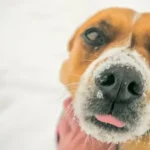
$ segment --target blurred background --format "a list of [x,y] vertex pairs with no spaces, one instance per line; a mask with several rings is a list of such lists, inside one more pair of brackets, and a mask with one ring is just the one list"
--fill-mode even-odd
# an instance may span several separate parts
[[150,0],[71,0],[0,0],[0,150],[55,150],[55,130],[59,115],[61,110],[62,102],[67,95],[67,92],[59,82],[59,71],[61,63],[67,56],[67,43],[76,28],[90,16],[101,9],[113,6],[120,6],[132,8],[140,12],[146,11],[150,11]]

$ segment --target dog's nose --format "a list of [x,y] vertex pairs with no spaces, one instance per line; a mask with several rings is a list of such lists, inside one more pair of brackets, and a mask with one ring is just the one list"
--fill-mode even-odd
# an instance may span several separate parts
[[141,73],[134,68],[123,66],[125,67],[118,66],[114,66],[109,69],[107,69],[100,74],[98,78],[95,79],[97,87],[102,91],[102,92],[104,99],[119,102],[131,102],[139,98],[140,98],[143,93],[144,86],[144,82]]

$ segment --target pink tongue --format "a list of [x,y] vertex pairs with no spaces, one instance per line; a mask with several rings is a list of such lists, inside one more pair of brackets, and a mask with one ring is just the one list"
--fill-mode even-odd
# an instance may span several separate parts
[[108,123],[120,128],[125,126],[125,123],[119,120],[115,117],[114,117],[111,115],[96,115],[97,120],[102,121],[100,122]]

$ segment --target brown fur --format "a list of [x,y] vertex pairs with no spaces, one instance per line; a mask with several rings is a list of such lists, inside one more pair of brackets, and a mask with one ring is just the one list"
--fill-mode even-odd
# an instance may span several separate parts
[[[138,21],[133,25],[133,19],[135,15],[135,11],[131,10],[132,9],[116,8],[111,8],[102,11],[98,13],[92,17],[78,29],[70,41],[68,48],[69,48],[69,58],[63,63],[61,71],[61,82],[65,85],[66,85],[72,96],[74,98],[78,84],[79,81],[81,76],[91,63],[105,51],[106,51],[111,48],[117,46],[122,46],[128,43],[130,41],[126,40],[129,38],[131,31],[133,34],[132,39],[130,45],[132,48],[136,48],[137,51],[145,57],[149,64],[150,62],[150,22],[149,23],[150,18],[150,14],[147,13],[142,15]],[[105,46],[100,47],[98,51],[94,51],[94,47],[87,45],[86,45],[81,36],[83,32],[87,29],[93,26],[103,28],[110,38]],[[144,150],[148,150],[149,142],[149,135],[145,136],[143,136],[137,143],[137,140],[133,141],[129,141],[120,145],[120,149],[123,150],[138,150],[136,149]],[[111,31],[111,32],[107,31],[107,25]]]

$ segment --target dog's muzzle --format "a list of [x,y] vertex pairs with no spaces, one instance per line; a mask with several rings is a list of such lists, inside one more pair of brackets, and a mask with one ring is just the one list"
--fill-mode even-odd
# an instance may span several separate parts
[[147,97],[146,92],[149,88],[149,73],[146,65],[142,58],[138,54],[134,53],[127,53],[123,51],[116,53],[102,56],[93,62],[82,76],[79,87],[76,94],[76,98],[74,102],[74,107],[75,113],[79,120],[80,125],[83,129],[87,133],[102,141],[113,142],[120,142],[125,141],[144,134],[149,128],[149,110],[150,106],[147,101]]

